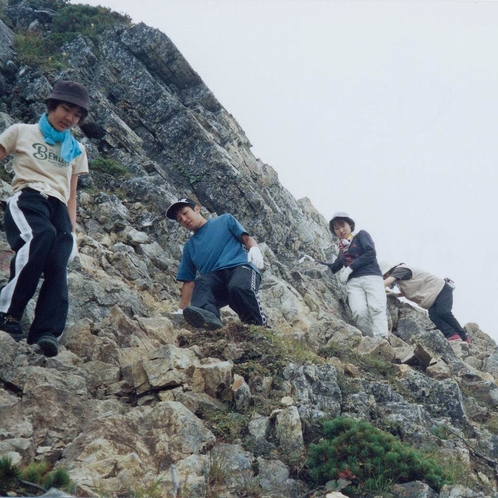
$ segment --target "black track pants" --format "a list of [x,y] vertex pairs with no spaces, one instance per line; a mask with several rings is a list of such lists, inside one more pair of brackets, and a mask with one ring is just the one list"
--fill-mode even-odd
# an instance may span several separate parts
[[35,343],[42,334],[49,334],[58,337],[63,333],[68,311],[67,263],[73,247],[72,229],[66,204],[53,197],[46,198],[36,191],[28,188],[15,193],[9,201],[5,216],[5,228],[8,241],[15,254],[10,265],[10,278],[8,284],[0,291],[0,311],[21,319],[28,302],[33,297],[42,274],[43,280],[35,310],[35,317],[28,334],[28,343]]
[[243,323],[261,325],[266,325],[267,321],[258,296],[258,292],[261,280],[261,276],[250,265],[241,265],[236,267],[215,271],[198,277],[195,281],[191,305],[211,311],[219,317],[221,307],[228,305],[236,312]]
[[464,340],[467,338],[466,332],[457,320],[452,313],[453,299],[453,290],[447,283],[445,285],[437,297],[433,305],[428,310],[429,316],[431,320],[444,335],[447,338],[457,334]]

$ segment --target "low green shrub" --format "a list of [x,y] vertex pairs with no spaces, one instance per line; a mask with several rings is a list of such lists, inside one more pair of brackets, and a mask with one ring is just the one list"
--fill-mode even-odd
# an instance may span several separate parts
[[108,8],[77,4],[73,5],[61,0],[30,0],[30,5],[35,8],[53,8],[56,12],[53,18],[50,32],[46,36],[40,32],[27,31],[16,33],[14,40],[14,47],[21,60],[28,64],[40,66],[46,70],[61,69],[65,64],[65,55],[61,50],[63,45],[71,41],[80,34],[94,40],[104,31],[117,22],[131,23],[129,16],[117,13]]
[[201,418],[205,421],[206,425],[221,442],[232,443],[241,437],[246,435],[248,431],[249,414],[240,414],[233,412],[227,407],[227,410],[204,409],[200,415]]
[[74,486],[66,470],[62,469],[53,469],[50,463],[45,461],[33,463],[21,469],[16,465],[11,462],[10,458],[3,456],[0,460],[0,494],[15,493],[19,493],[34,489],[39,490],[47,490],[53,487],[69,492],[73,491]]
[[27,32],[23,34],[16,34],[14,38],[14,47],[23,62],[27,64],[39,66],[46,70],[50,70],[61,69],[65,67],[65,55],[58,51],[54,51],[49,48],[47,40],[38,32]]
[[59,45],[66,41],[70,41],[80,34],[87,36],[93,39],[118,21],[129,23],[131,18],[100,6],[96,7],[88,5],[77,4],[73,5],[69,4],[57,11],[53,19],[52,33],[48,38],[53,38]]
[[0,492],[4,494],[12,490],[16,485],[21,475],[19,468],[11,462],[10,458],[4,456],[0,458]]
[[451,479],[440,465],[423,453],[400,441],[395,437],[374,427],[370,423],[347,418],[339,417],[323,423],[324,438],[320,443],[310,445],[310,458],[308,462],[311,477],[320,484],[347,476],[351,483],[345,490],[354,495],[364,491],[371,492],[380,492],[387,491],[393,483],[403,483],[417,480],[424,481],[438,492],[443,485],[451,483]]
[[451,431],[447,425],[435,425],[430,428],[430,430],[431,434],[440,439],[445,440],[450,439],[452,435]]

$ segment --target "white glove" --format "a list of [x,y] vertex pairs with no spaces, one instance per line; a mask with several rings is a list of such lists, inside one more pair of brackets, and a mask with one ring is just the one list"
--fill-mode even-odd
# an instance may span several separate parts
[[69,257],[68,262],[69,263],[71,263],[78,254],[78,250],[76,234],[73,231],[72,233],[73,241],[73,245],[72,250]]
[[180,308],[176,311],[175,311],[171,313],[176,315],[178,314],[183,315],[183,309]]
[[341,272],[339,276],[341,282],[345,284],[346,282],[347,284],[348,278],[349,276],[352,272],[351,268],[347,267],[341,271]]
[[248,262],[253,263],[256,268],[260,270],[264,268],[264,264],[263,257],[262,253],[259,247],[255,246],[254,246],[249,249],[248,256]]
[[315,259],[310,256],[306,254],[305,253],[298,261],[298,263],[302,263],[307,260],[308,261],[315,262]]

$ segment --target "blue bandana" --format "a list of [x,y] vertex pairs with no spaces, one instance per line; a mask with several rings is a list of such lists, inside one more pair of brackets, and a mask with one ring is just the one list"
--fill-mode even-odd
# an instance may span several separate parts
[[74,138],[68,130],[61,132],[57,131],[48,121],[46,113],[44,113],[39,120],[39,126],[44,138],[45,142],[50,145],[54,145],[58,142],[62,142],[61,151],[61,156],[66,162],[70,162],[77,157],[82,154],[79,144]]

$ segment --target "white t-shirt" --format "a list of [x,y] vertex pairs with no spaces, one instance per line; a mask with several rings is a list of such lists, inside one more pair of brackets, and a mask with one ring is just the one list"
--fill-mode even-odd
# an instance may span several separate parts
[[15,175],[12,184],[14,192],[27,187],[37,190],[49,196],[55,197],[67,204],[70,194],[70,188],[71,176],[88,173],[88,161],[86,151],[83,145],[78,142],[83,153],[69,163],[60,156],[61,142],[51,146],[45,142],[38,124],[14,124],[5,130],[0,136],[0,143],[5,149],[8,155],[13,154],[13,170]]

